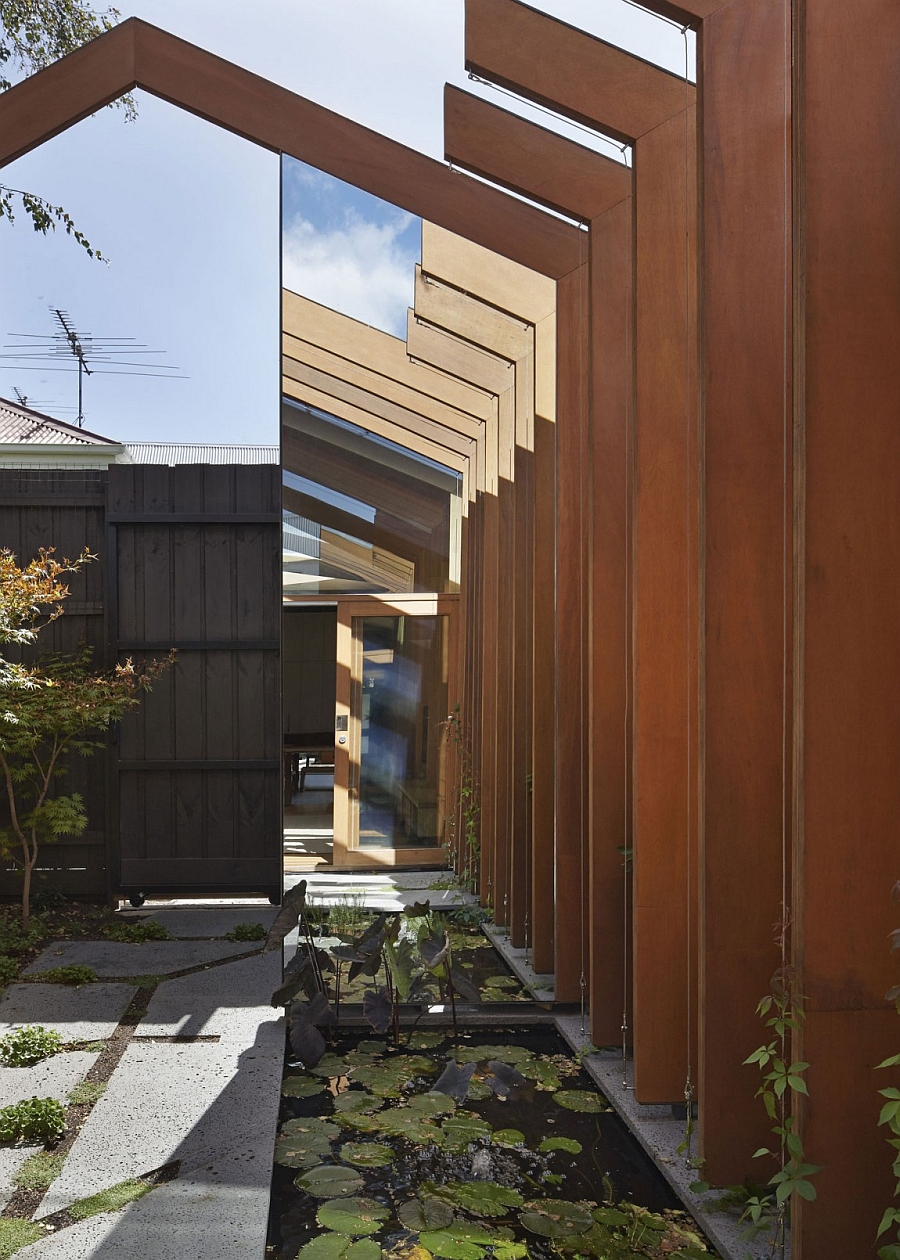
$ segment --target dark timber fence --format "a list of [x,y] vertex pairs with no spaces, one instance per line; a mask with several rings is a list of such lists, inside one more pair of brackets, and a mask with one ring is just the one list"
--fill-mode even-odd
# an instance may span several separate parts
[[[108,753],[79,766],[70,783],[86,795],[91,831],[77,842],[46,846],[39,879],[70,895],[260,893],[276,897],[281,887],[280,557],[281,541],[280,471],[275,465],[112,465],[107,473],[52,473],[0,472],[0,542],[27,560],[42,545],[56,545],[58,555],[74,555],[87,544],[101,559],[73,581],[66,615],[45,632],[44,647],[69,652],[84,638],[104,665],[130,656],[136,661],[178,648],[178,660],[108,741]],[[0,895],[14,895],[19,878],[7,869],[0,871]]]

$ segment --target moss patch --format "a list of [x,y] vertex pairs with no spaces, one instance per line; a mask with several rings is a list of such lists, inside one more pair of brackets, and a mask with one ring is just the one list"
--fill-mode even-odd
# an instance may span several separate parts
[[85,1081],[72,1088],[68,1095],[68,1102],[73,1105],[83,1105],[96,1103],[106,1090],[106,1082]]
[[47,1152],[38,1152],[28,1158],[25,1162],[16,1172],[13,1177],[14,1184],[22,1189],[41,1190],[48,1188],[53,1181],[59,1176],[65,1161],[65,1155],[58,1155]]

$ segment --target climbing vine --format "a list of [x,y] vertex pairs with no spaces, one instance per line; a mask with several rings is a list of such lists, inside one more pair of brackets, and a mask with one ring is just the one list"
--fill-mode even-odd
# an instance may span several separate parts
[[479,822],[480,807],[475,782],[471,754],[464,732],[460,706],[456,704],[444,724],[456,755],[456,796],[454,807],[447,820],[451,841],[451,850],[456,850],[457,827],[462,833],[462,869],[459,874],[461,884],[467,891],[476,892],[480,857]]
[[[878,1091],[884,1099],[878,1122],[879,1126],[886,1126],[892,1136],[886,1140],[895,1152],[892,1169],[897,1180],[894,1192],[894,1199],[900,1198],[900,1088],[889,1086]],[[894,1240],[879,1248],[878,1253],[879,1260],[900,1260],[900,1208],[892,1205],[886,1208],[879,1225],[876,1237],[880,1238],[893,1228]],[[900,1054],[893,1054],[877,1065],[876,1070],[900,1066]],[[886,999],[893,1002],[900,1014],[900,985],[895,985],[886,993]],[[900,927],[890,933],[892,951],[900,948]],[[900,880],[892,888],[893,901],[900,899]]]

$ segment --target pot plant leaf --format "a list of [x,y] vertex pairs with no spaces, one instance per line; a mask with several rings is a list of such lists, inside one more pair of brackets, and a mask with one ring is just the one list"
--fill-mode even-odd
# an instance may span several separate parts
[[394,1152],[391,1147],[380,1143],[372,1142],[345,1143],[340,1150],[340,1157],[343,1162],[366,1168],[382,1167],[392,1162],[394,1158]]
[[353,1236],[367,1235],[376,1232],[389,1214],[388,1209],[375,1200],[366,1198],[349,1198],[338,1201],[330,1200],[321,1205],[316,1214],[318,1222],[323,1228],[342,1234]]
[[492,1073],[486,1078],[486,1082],[495,1094],[503,1100],[513,1097],[526,1085],[526,1078],[514,1067],[497,1060],[491,1060],[488,1065]]
[[430,971],[435,972],[442,967],[450,954],[450,938],[446,931],[439,935],[435,934],[427,936],[419,942],[419,952],[426,966]]
[[362,1186],[362,1181],[358,1173],[353,1169],[338,1165],[320,1165],[300,1174],[294,1181],[297,1186],[318,1198],[329,1199],[348,1197],[356,1194]]
[[476,1062],[471,1062],[461,1067],[453,1060],[449,1060],[443,1072],[432,1088],[433,1092],[442,1093],[458,1102],[463,1102],[467,1095],[472,1077],[476,1066]]
[[285,893],[280,910],[268,932],[262,952],[266,953],[278,947],[297,924],[300,916],[305,909],[307,882],[305,878]]
[[415,954],[412,943],[408,938],[404,938],[393,944],[385,942],[385,953],[388,959],[393,982],[401,1002],[408,1001],[415,979],[414,970]]
[[558,1105],[573,1111],[585,1113],[596,1113],[607,1112],[611,1109],[605,1099],[598,1092],[583,1090],[561,1090],[553,1093],[553,1099]]
[[418,1197],[404,1202],[397,1210],[398,1219],[407,1229],[418,1232],[426,1230],[440,1230],[449,1225],[454,1219],[454,1213],[450,1205],[432,1195],[423,1194]]
[[335,1013],[328,1000],[323,993],[317,992],[307,1005],[305,1013],[308,1020],[318,1028],[326,1027],[335,1022]]
[[519,1214],[519,1222],[527,1231],[549,1238],[561,1238],[567,1235],[586,1233],[594,1223],[590,1209],[578,1204],[563,1200],[545,1199],[529,1204],[527,1210]]
[[522,1206],[524,1202],[523,1196],[515,1190],[503,1185],[491,1182],[474,1181],[472,1182],[451,1182],[435,1188],[442,1199],[475,1215],[485,1217],[501,1217],[507,1215],[510,1209]]
[[291,1075],[282,1079],[281,1094],[286,1097],[307,1098],[322,1092],[324,1085],[322,1080],[307,1076]]
[[392,1024],[394,1011],[390,993],[387,988],[383,987],[375,991],[367,991],[364,996],[363,1003],[363,1012],[364,1016],[374,1030],[380,1033],[387,1033]]
[[450,966],[450,981],[457,994],[468,1002],[481,1003],[481,993],[479,988],[472,980],[468,972],[458,966]]
[[563,1137],[551,1137],[543,1139],[537,1148],[540,1153],[548,1153],[558,1150],[562,1150],[572,1154],[577,1154],[581,1152],[583,1148],[581,1143],[574,1139]]
[[430,899],[423,902],[416,902],[408,905],[404,908],[403,913],[407,918],[420,918],[427,919],[431,912]]
[[323,1035],[315,1025],[309,1021],[305,1004],[292,1009],[290,1020],[290,1044],[293,1054],[309,1068],[316,1068],[325,1053],[326,1045]]

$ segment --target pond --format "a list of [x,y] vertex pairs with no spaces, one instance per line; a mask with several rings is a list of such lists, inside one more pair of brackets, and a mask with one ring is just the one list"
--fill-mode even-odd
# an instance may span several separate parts
[[273,1179],[267,1256],[280,1260],[380,1260],[384,1254],[403,1260],[490,1260],[586,1256],[607,1260],[633,1256],[699,1260],[715,1255],[646,1155],[551,1027],[515,1029],[461,1030],[455,1040],[449,1029],[401,1030],[399,1047],[366,1032],[337,1029],[326,1054],[311,1071],[287,1056]]

